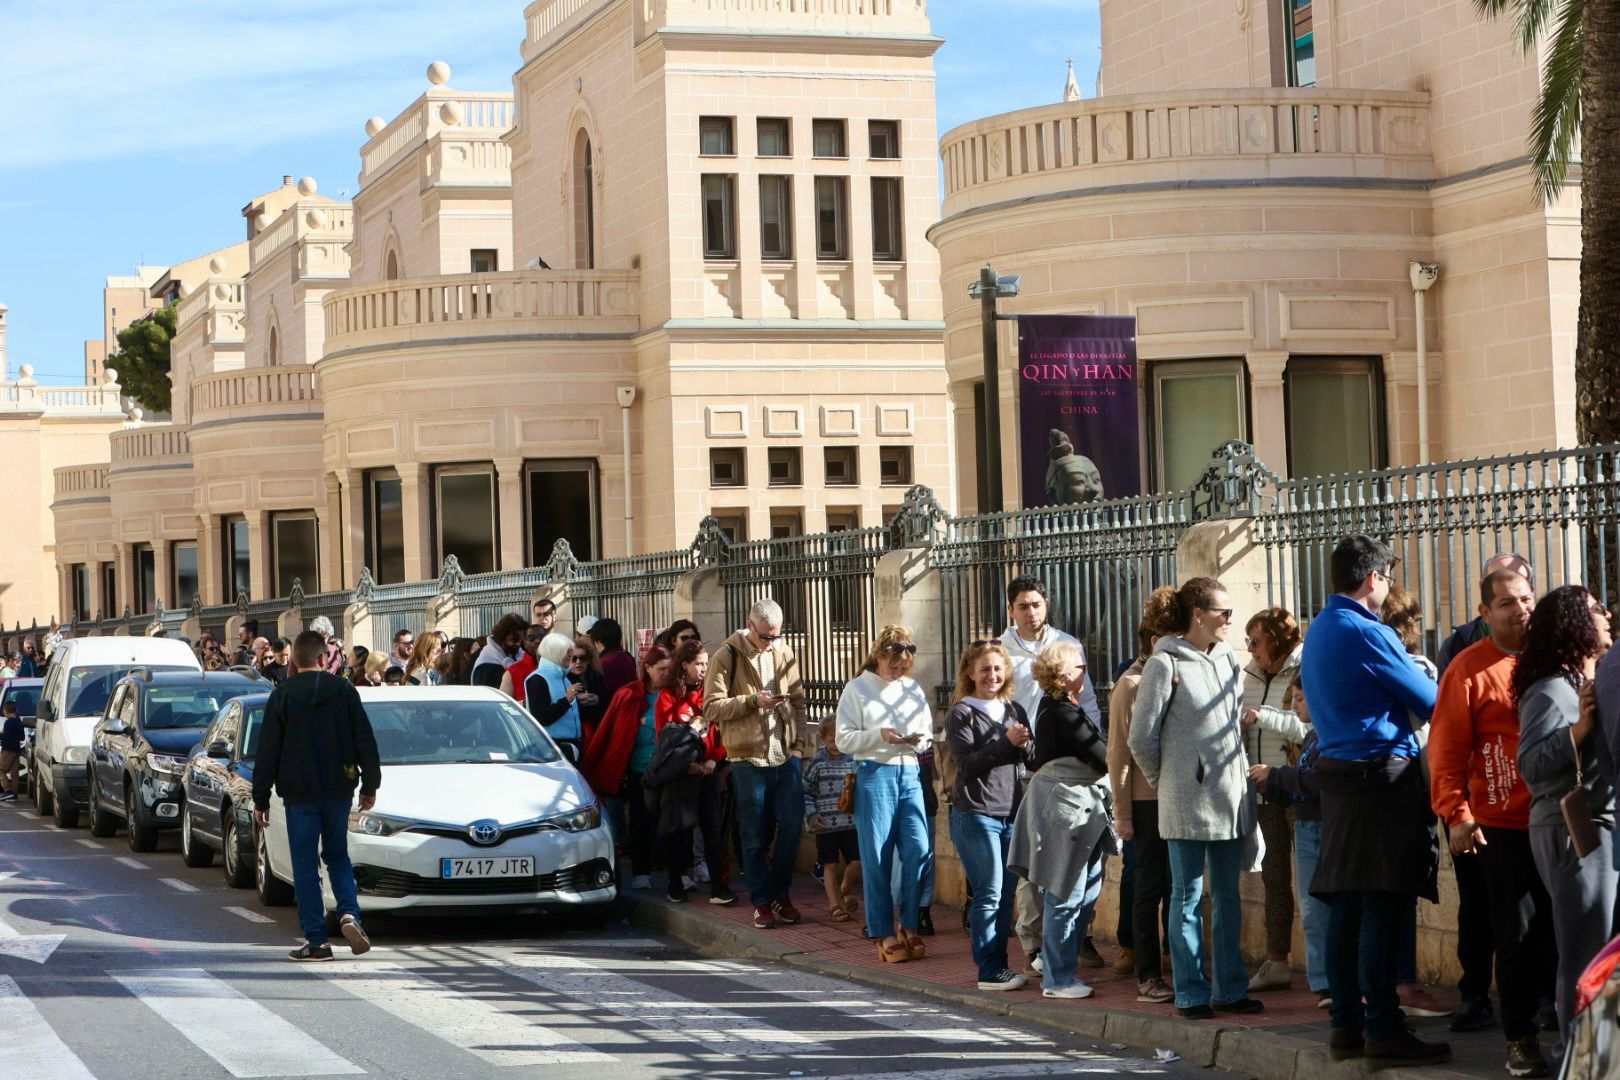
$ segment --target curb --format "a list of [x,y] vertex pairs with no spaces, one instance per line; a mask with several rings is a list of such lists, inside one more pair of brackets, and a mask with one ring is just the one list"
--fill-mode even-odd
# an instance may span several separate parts
[[[1277,1032],[1191,1021],[1134,1011],[1011,1000],[1012,995],[987,995],[800,951],[773,938],[769,933],[710,916],[691,905],[676,905],[620,891],[620,908],[633,925],[670,934],[704,954],[778,962],[794,968],[941,1001],[981,1013],[1007,1017],[1064,1034],[1079,1035],[1133,1047],[1172,1050],[1188,1063],[1261,1080],[1355,1080],[1380,1074],[1385,1069],[1360,1060],[1333,1061],[1323,1043]],[[1462,1080],[1473,1075],[1446,1069],[1400,1068],[1397,1074],[1403,1080]]]

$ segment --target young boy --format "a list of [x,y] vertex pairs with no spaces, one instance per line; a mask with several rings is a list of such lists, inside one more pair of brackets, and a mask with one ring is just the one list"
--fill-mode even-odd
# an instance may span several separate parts
[[0,802],[15,802],[18,798],[18,783],[17,776],[24,739],[24,728],[14,701],[8,701],[4,704],[3,718],[0,722]]
[[836,721],[830,718],[822,723],[819,730],[822,746],[807,767],[804,779],[805,813],[810,830],[816,837],[818,862],[823,866],[822,882],[825,890],[830,918],[836,922],[848,921],[859,906],[856,899],[860,889],[860,858],[852,814],[838,809],[838,799],[855,764],[853,758],[839,752],[836,743]]

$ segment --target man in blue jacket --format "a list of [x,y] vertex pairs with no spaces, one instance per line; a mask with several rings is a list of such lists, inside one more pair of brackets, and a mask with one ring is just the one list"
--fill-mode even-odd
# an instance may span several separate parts
[[1363,1056],[1384,1064],[1432,1064],[1449,1059],[1450,1045],[1420,1041],[1407,1029],[1397,996],[1395,952],[1388,947],[1414,894],[1433,896],[1436,859],[1429,802],[1408,713],[1429,717],[1435,702],[1436,684],[1414,665],[1396,635],[1377,618],[1389,590],[1395,557],[1386,545],[1362,534],[1341,539],[1331,555],[1333,594],[1311,624],[1304,642],[1300,673],[1320,746],[1317,770],[1322,802],[1322,840],[1318,866],[1309,891],[1330,906],[1326,964],[1332,998],[1330,1051],[1335,1060]]

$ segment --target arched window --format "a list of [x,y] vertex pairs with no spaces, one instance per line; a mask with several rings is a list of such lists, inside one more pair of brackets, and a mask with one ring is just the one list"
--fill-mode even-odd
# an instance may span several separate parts
[[574,246],[576,268],[591,269],[595,268],[594,235],[594,183],[591,139],[585,129],[580,129],[575,139],[573,176]]
[[399,270],[397,253],[391,249],[386,254],[384,278],[391,281],[399,279]]
[[280,364],[280,344],[278,328],[272,326],[269,333],[268,362],[272,367]]

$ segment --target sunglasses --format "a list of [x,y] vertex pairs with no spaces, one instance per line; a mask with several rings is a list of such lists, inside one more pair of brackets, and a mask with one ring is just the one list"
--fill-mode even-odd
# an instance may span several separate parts
[[1221,617],[1226,620],[1231,620],[1234,615],[1235,609],[1229,608],[1214,608],[1208,609],[1210,613]]
[[892,643],[885,647],[889,653],[894,656],[905,655],[914,655],[918,650],[917,644],[912,643]]
[[978,639],[971,642],[969,647],[992,646],[1000,646],[1002,643],[1000,638],[993,638],[989,639]]
[[585,654],[580,654],[576,653],[568,656],[567,659],[569,663],[582,663],[587,662],[588,658]]

